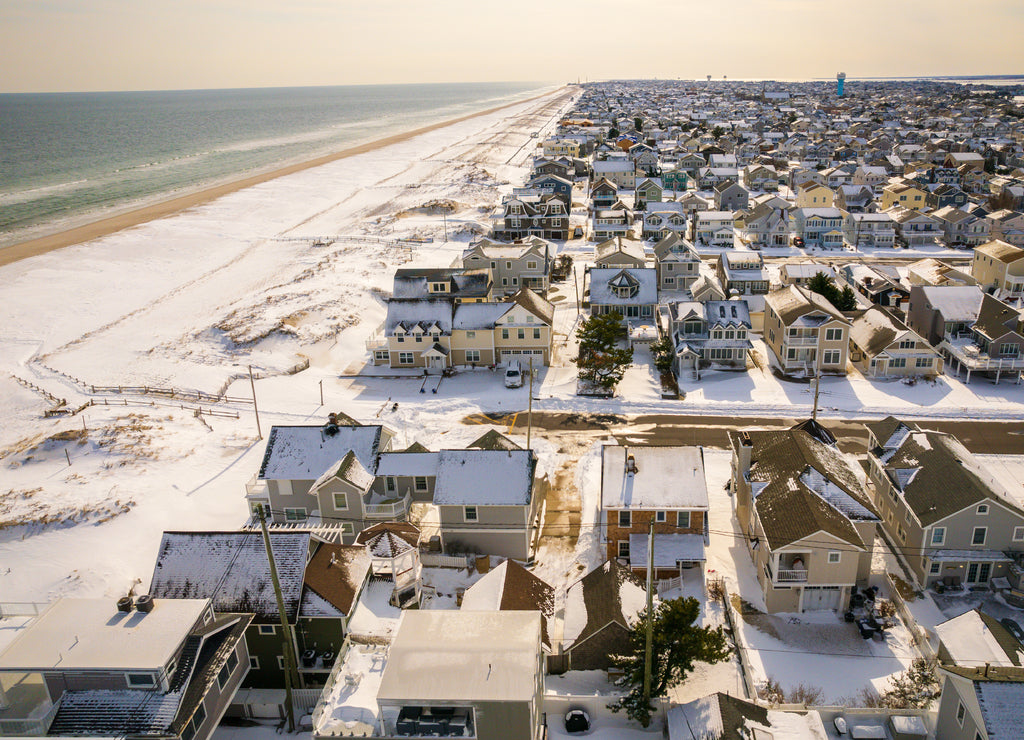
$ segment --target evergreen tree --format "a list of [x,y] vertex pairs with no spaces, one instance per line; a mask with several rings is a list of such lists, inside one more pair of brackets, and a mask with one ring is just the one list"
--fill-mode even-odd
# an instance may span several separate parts
[[622,316],[617,311],[584,319],[578,332],[579,354],[573,361],[577,364],[579,378],[592,382],[610,391],[622,378],[626,369],[632,364],[633,348],[618,348],[618,342],[622,332]]
[[925,708],[940,695],[941,687],[932,664],[923,659],[915,659],[908,669],[890,679],[890,688],[881,696],[881,703],[887,708]]
[[[713,664],[727,659],[731,652],[721,627],[713,629],[696,625],[700,611],[700,604],[694,597],[686,597],[660,603],[654,608],[650,697],[666,696],[669,690],[682,682],[698,662]],[[629,692],[608,707],[615,711],[626,710],[627,716],[647,727],[654,707],[644,701],[643,689],[646,636],[646,610],[643,610],[631,631],[629,654],[612,657],[614,664],[625,672],[616,684],[628,688]]]
[[819,271],[807,284],[808,289],[821,295],[840,311],[848,311],[855,310],[857,305],[855,295],[851,287],[845,286],[841,291],[837,286],[832,278]]
[[662,373],[667,373],[672,371],[674,360],[674,346],[671,337],[666,334],[650,345],[653,356],[656,369]]

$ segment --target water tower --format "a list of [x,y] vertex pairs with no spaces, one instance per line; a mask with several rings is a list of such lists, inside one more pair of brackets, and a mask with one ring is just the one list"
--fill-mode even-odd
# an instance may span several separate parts
[[841,72],[837,74],[837,84],[836,91],[838,96],[842,97],[844,94],[844,85],[846,77],[846,72]]

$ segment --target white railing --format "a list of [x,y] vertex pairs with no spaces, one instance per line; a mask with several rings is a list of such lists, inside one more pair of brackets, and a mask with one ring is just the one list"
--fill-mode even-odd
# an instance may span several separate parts
[[786,336],[783,341],[784,349],[788,346],[801,347],[807,347],[816,346],[818,343],[818,337],[814,336]]
[[258,473],[254,473],[250,480],[245,484],[246,496],[248,498],[256,497],[257,498],[269,498],[269,490],[266,481],[258,479]]
[[681,590],[683,581],[682,577],[677,576],[677,577],[666,579],[661,579],[657,581],[656,588],[659,597],[665,593],[677,589]]
[[453,568],[460,569],[469,567],[472,560],[472,556],[458,555],[446,555],[438,553],[420,553],[420,562],[425,567],[432,567]]
[[781,569],[777,572],[775,580],[782,583],[805,582],[807,581],[807,571],[803,569],[793,569],[783,570]]
[[43,736],[47,734],[51,723],[60,705],[60,701],[51,705],[42,716],[20,719],[0,719],[0,736]]
[[411,493],[407,491],[404,497],[396,502],[383,504],[364,504],[364,517],[369,518],[395,519],[405,516],[411,502]]
[[22,616],[38,616],[49,604],[45,602],[0,602],[0,618]]

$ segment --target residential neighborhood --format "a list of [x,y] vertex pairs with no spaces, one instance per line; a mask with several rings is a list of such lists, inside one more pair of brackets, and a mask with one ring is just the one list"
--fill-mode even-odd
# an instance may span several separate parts
[[[574,83],[524,106],[508,144],[484,139],[467,170],[426,199],[430,178],[394,196],[403,209],[358,211],[349,233],[313,228],[274,238],[274,249],[294,249],[295,272],[258,279],[258,300],[218,299],[216,323],[176,330],[107,375],[80,348],[108,332],[113,353],[122,324],[183,310],[171,289],[147,311],[101,316],[104,323],[43,353],[32,345],[9,375],[26,400],[16,413],[50,425],[2,451],[11,491],[0,503],[0,588],[20,586],[0,596],[0,736],[131,737],[230,740],[271,732],[318,740],[348,737],[545,740],[565,737],[991,739],[1024,736],[1024,195],[1024,97],[1000,86],[937,81],[845,80],[834,81],[642,80]],[[80,563],[63,550],[84,529],[103,561]],[[462,138],[427,163],[454,179]],[[27,568],[64,569],[34,593]],[[645,660],[658,676],[637,710]],[[59,511],[41,507],[51,487],[68,501]],[[2,556],[34,544],[31,566]],[[186,385],[167,356],[199,378]]]

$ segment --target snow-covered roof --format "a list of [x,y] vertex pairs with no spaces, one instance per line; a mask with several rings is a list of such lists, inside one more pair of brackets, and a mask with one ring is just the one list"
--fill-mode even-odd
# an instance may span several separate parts
[[401,327],[404,331],[409,332],[415,328],[419,328],[424,332],[432,326],[437,326],[442,334],[450,334],[452,326],[454,304],[452,299],[391,299],[387,305],[387,314],[384,324],[386,336],[392,336],[397,328]]
[[[653,268],[595,268],[590,271],[590,298],[591,304],[602,305],[633,305],[656,304],[658,300],[658,287],[657,270]],[[622,272],[635,280],[638,288],[636,294],[631,297],[621,297],[612,289],[611,284],[620,277]]]
[[496,322],[515,305],[510,302],[491,303],[482,302],[478,303],[461,303],[456,305],[452,322],[452,328],[464,330],[478,330],[493,329]]
[[540,667],[541,615],[534,611],[489,611],[405,610],[402,614],[377,694],[378,702],[442,702],[511,701],[528,702],[537,700]]
[[959,616],[948,620],[935,626],[935,631],[945,649],[956,665],[965,666],[1008,666],[1021,665],[1020,650],[1015,648],[1012,652],[1008,652],[1007,645],[1013,644],[1020,647],[1015,638],[1007,633],[1009,641],[1000,642],[990,625],[977,610],[970,610]]
[[532,495],[533,464],[532,453],[527,450],[490,450],[468,449],[464,450],[443,450],[438,453],[438,470],[433,502],[436,505],[506,506],[529,504]]
[[986,730],[990,738],[1003,738],[1024,737],[1024,684],[1017,682],[999,682],[985,681],[975,683],[976,693],[983,717]]
[[[602,509],[653,510],[708,510],[708,496],[702,448],[693,446],[638,447],[629,446],[607,445],[602,448]],[[627,472],[627,461],[630,456],[635,460],[636,473]]]
[[381,427],[377,425],[364,426],[336,426],[332,435],[323,426],[275,426],[271,429],[259,475],[259,479],[278,480],[316,480],[351,450],[363,468],[371,472],[376,468],[376,460],[381,434]]
[[[654,567],[672,569],[678,567],[678,562],[701,562],[705,560],[705,546],[703,534],[668,534],[656,533],[654,537],[653,550]],[[631,534],[629,538],[630,568],[647,568],[648,534]]]
[[439,462],[439,452],[385,452],[380,455],[377,470],[377,476],[436,476]]

